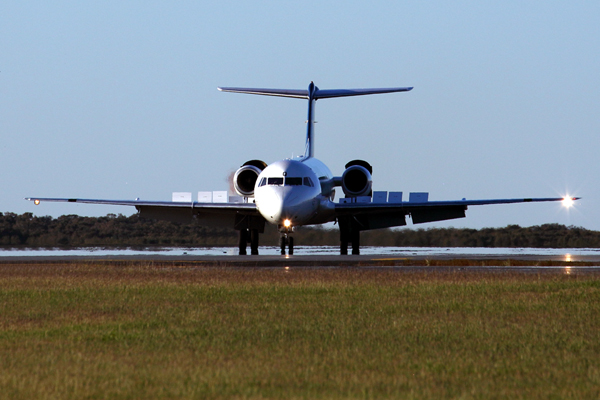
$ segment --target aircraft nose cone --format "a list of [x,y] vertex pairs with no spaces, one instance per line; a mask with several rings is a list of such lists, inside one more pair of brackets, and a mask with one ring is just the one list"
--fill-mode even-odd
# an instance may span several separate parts
[[282,197],[282,203],[282,211],[281,209],[282,215],[280,216],[288,218],[293,216],[293,214],[297,212],[302,203],[302,199],[296,194],[291,192]]
[[259,211],[265,219],[272,223],[282,224],[285,219],[291,219],[293,224],[304,218],[305,199],[296,191],[292,188],[282,187],[277,187],[270,191],[268,195],[257,197],[257,203],[259,206]]
[[257,199],[257,203],[259,206],[259,211],[263,216],[266,219],[272,222],[279,221],[283,214],[283,195],[280,190],[272,190],[268,195]]
[[282,197],[282,203],[281,212],[279,215],[279,222],[283,223],[284,219],[289,219],[293,225],[303,224],[313,214],[314,208],[314,204],[312,196],[308,196],[300,190],[292,190],[286,193]]

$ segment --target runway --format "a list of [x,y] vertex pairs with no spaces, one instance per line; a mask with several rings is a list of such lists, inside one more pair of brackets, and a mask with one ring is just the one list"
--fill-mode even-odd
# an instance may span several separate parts
[[41,265],[86,263],[112,265],[176,266],[182,268],[313,268],[344,268],[389,269],[400,271],[485,271],[493,272],[512,271],[573,274],[578,273],[600,273],[600,251],[582,254],[478,254],[454,252],[447,251],[435,254],[427,253],[406,252],[402,254],[373,254],[344,256],[327,254],[316,254],[284,256],[278,255],[265,255],[251,256],[182,254],[177,255],[160,253],[142,254],[62,255],[4,255],[0,257],[0,265],[14,264]]

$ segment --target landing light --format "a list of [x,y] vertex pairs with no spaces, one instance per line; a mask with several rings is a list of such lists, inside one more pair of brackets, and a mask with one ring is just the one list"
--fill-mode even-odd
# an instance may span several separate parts
[[35,198],[34,203],[35,205],[39,205],[40,204],[40,200],[36,199]]
[[563,198],[562,203],[564,207],[569,208],[573,206],[574,202],[573,198],[572,198],[568,196]]
[[285,219],[283,223],[284,227],[289,228],[291,225],[291,220],[287,219]]

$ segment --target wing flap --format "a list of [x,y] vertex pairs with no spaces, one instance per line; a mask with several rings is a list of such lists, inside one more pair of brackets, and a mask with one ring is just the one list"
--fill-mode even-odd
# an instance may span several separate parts
[[413,224],[417,224],[438,221],[461,218],[467,217],[465,213],[467,207],[465,206],[457,206],[453,207],[436,207],[429,209],[414,210],[410,213]]

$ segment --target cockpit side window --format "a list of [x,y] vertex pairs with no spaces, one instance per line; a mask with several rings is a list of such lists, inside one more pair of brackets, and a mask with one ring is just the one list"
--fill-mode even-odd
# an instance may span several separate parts
[[285,186],[301,186],[302,184],[302,178],[298,177],[286,177],[285,180]]
[[314,186],[311,179],[308,177],[304,177],[304,185],[307,186],[312,187]]
[[266,178],[263,177],[260,182],[259,187],[265,186],[266,184]]
[[284,181],[283,177],[270,177],[267,182],[269,186],[270,185],[283,185],[283,181]]

